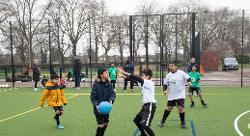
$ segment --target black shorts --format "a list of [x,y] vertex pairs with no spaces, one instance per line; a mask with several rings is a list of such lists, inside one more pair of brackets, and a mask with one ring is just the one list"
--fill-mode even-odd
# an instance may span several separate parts
[[198,94],[202,92],[201,91],[200,87],[189,87],[189,91],[187,91],[193,95],[194,90],[195,91],[197,95]]
[[94,113],[96,120],[96,121],[98,125],[105,124],[106,122],[106,125],[109,121],[109,114],[105,115],[101,114],[97,111],[96,107],[94,107]]
[[135,120],[141,120],[141,124],[145,126],[150,126],[153,118],[154,116],[154,115],[156,108],[156,104],[154,103],[147,103],[143,105],[142,108],[138,114],[136,115]]
[[109,114],[105,115],[99,114],[95,114],[96,120],[98,125],[105,124],[107,124],[109,121]]
[[63,106],[54,106],[53,109],[55,112],[58,111],[64,111],[63,108]]
[[185,99],[178,99],[176,100],[168,100],[167,105],[168,106],[178,106],[176,107],[180,106],[184,108],[185,107],[184,100]]
[[114,84],[116,83],[116,80],[111,80],[110,82]]

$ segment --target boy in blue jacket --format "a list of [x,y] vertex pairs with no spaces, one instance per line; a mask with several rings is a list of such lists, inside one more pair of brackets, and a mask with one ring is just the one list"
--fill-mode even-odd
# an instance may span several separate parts
[[99,113],[98,108],[99,103],[103,102],[101,101],[106,101],[110,102],[111,106],[114,102],[116,97],[116,94],[112,85],[109,81],[109,72],[106,70],[108,69],[100,68],[97,73],[99,81],[96,81],[93,86],[92,89],[90,98],[93,106],[94,112],[98,126],[96,130],[96,136],[103,136],[106,129],[108,125],[109,119],[109,114],[105,115]]

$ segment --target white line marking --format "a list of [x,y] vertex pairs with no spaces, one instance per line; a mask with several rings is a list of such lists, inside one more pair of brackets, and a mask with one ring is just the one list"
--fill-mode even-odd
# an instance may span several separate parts
[[243,134],[239,129],[238,125],[238,121],[241,117],[250,112],[250,110],[248,111],[247,111],[239,115],[234,121],[234,127],[236,131],[239,135],[240,136],[245,136]]
[[[25,111],[25,112],[14,115],[1,120],[0,119],[0,123],[4,122],[11,119],[18,117],[31,112],[36,110],[41,109],[41,107],[37,107],[37,108],[32,109],[28,111]],[[73,98],[79,95],[75,95],[67,97],[69,99]],[[43,106],[45,107],[48,105]]]
[[40,109],[42,107],[39,107],[35,108],[31,110],[18,114],[15,115],[4,119],[0,120],[0,123],[4,122],[10,119],[23,115],[36,110]]

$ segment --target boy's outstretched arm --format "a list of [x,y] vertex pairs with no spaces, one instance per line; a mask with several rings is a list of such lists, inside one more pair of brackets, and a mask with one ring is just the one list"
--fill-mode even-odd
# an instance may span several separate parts
[[133,80],[137,81],[137,82],[141,83],[142,86],[144,84],[144,80],[140,77],[135,75],[131,75],[131,73],[126,72],[120,68],[117,68],[118,72],[119,71],[124,75],[129,77]]
[[119,67],[117,67],[117,70],[121,72],[122,74],[126,76],[130,76],[132,74],[127,72],[126,72],[122,69]]

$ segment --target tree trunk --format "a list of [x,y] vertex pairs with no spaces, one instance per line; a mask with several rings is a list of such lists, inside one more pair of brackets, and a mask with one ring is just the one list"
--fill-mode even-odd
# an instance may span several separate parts
[[105,49],[105,61],[107,65],[108,62],[108,49]]
[[76,56],[76,48],[77,42],[74,40],[71,41],[72,45],[72,55],[75,56]]

